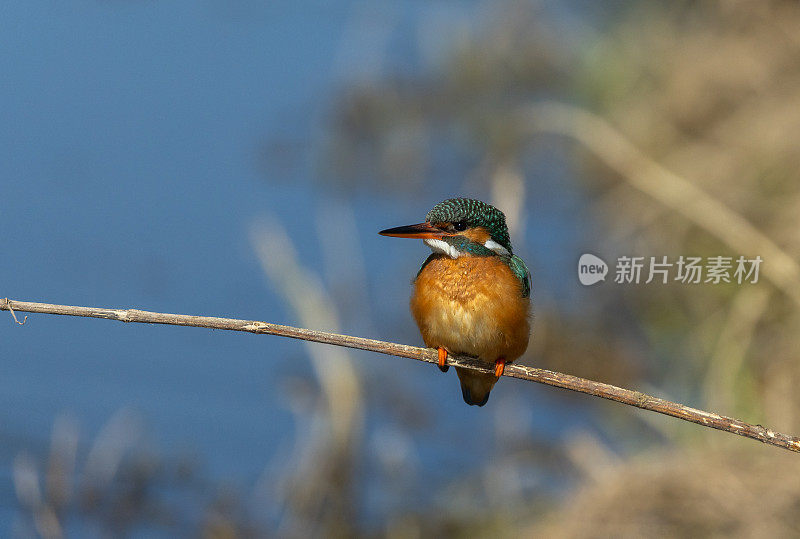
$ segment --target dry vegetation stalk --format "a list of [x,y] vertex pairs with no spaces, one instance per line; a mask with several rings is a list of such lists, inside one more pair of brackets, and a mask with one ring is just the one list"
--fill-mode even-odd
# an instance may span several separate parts
[[[437,350],[382,341],[258,321],[152,312],[134,309],[120,309],[74,306],[19,301],[0,298],[0,310],[99,318],[128,322],[147,323],[198,327],[284,336],[309,341],[365,350],[437,364]],[[663,414],[708,427],[733,433],[792,451],[800,452],[800,438],[780,433],[767,428],[648,395],[640,392],[557,372],[527,366],[511,364],[506,366],[504,376],[511,377],[580,392]],[[451,356],[448,360],[449,364],[488,373],[494,372],[475,359],[461,356]]]

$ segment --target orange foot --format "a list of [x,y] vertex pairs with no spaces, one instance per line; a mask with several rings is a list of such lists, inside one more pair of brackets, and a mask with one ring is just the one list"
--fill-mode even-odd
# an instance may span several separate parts
[[505,358],[500,358],[496,360],[495,365],[495,375],[498,379],[503,373],[506,362]]
[[443,347],[438,347],[438,367],[442,372],[446,372],[450,369],[446,362],[448,355],[447,351]]

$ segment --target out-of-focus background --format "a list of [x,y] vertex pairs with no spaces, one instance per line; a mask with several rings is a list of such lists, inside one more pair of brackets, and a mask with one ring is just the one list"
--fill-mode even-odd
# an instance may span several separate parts
[[[411,279],[428,252],[421,243],[379,237],[379,229],[421,221],[434,203],[458,194],[491,201],[507,213],[515,246],[533,272],[534,336],[521,362],[633,388],[795,434],[800,433],[799,215],[800,207],[800,6],[794,1],[616,2],[362,1],[269,3],[171,0],[115,2],[25,0],[4,5],[0,25],[0,295],[22,300],[256,319],[421,345],[407,306]],[[738,437],[596,399],[513,380],[502,380],[483,409],[463,404],[454,372],[444,375],[430,365],[273,337],[37,315],[18,327],[6,312],[0,319],[0,534],[4,536],[344,535],[717,536],[784,536],[800,534],[800,462],[795,455]],[[613,263],[622,256],[762,256],[758,284],[615,284]],[[577,280],[576,261],[586,251],[613,265],[607,281],[587,288]]]

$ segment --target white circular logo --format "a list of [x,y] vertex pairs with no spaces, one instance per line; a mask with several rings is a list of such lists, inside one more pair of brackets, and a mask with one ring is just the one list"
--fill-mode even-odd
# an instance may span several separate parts
[[582,255],[578,262],[578,277],[581,284],[588,286],[592,285],[600,281],[604,281],[608,271],[608,266],[603,260],[596,256],[588,253]]

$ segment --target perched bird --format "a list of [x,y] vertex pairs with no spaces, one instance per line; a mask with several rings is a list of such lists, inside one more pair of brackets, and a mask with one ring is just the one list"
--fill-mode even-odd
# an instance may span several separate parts
[[434,251],[423,263],[414,280],[410,307],[426,346],[439,349],[438,367],[446,373],[448,354],[473,356],[494,366],[494,375],[480,373],[473,370],[456,368],[465,402],[471,405],[484,406],[492,388],[503,372],[504,366],[521,356],[527,348],[530,332],[530,274],[524,262],[513,253],[504,214],[496,208],[477,199],[455,198],[443,201],[432,208],[423,223],[384,230],[379,233],[385,236],[421,239]]

